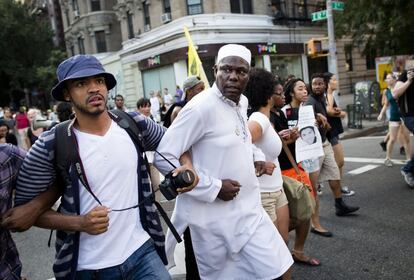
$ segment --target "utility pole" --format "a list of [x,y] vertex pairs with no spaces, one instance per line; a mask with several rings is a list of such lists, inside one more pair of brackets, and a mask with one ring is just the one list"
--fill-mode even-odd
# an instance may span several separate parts
[[328,65],[328,71],[336,75],[337,79],[339,78],[338,76],[337,57],[334,28],[333,13],[332,4],[332,0],[327,0],[326,2],[327,18],[328,34],[329,40],[329,50]]

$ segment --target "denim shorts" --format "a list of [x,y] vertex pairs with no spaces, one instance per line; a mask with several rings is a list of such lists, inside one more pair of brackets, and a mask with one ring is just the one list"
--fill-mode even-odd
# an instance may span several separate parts
[[339,137],[337,136],[335,136],[331,138],[330,141],[331,145],[334,146],[338,144],[339,144]]

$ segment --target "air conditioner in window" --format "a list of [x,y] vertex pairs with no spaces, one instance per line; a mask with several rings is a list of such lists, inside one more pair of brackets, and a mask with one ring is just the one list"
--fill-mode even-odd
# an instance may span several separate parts
[[144,32],[147,32],[151,30],[151,26],[149,24],[145,24],[147,25],[144,25]]
[[73,12],[74,18],[78,18],[79,16],[79,11],[78,10],[74,10]]
[[171,20],[171,13],[165,13],[161,15],[162,24],[163,22],[164,24],[170,22]]

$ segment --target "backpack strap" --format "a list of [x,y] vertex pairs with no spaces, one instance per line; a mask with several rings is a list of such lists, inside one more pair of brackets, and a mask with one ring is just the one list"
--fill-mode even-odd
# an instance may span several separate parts
[[[70,140],[70,135],[72,134],[71,127],[73,120],[68,120],[63,122],[56,125],[55,128],[55,141],[54,145],[55,145],[54,149],[55,153],[55,164],[59,173],[58,176],[64,176],[69,174],[68,170],[73,160],[73,157],[75,153],[74,149],[72,147],[73,145]],[[63,171],[66,174],[62,174]],[[64,177],[59,179],[64,179]]]
[[[109,112],[110,117],[120,126],[125,129],[133,141],[136,146],[138,153],[144,161],[146,166],[148,175],[151,177],[150,172],[150,168],[148,160],[145,154],[145,143],[144,145],[142,134],[137,124],[131,115],[121,110],[114,109]],[[179,244],[182,240],[176,229],[170,220],[167,214],[160,204],[160,203],[155,200],[154,191],[152,187],[152,191],[151,202],[154,203],[157,209],[167,225],[176,239]]]
[[[63,122],[62,122],[55,125],[55,132],[54,151],[55,155],[54,159],[54,163],[57,171],[56,182],[57,187],[64,187],[70,178],[69,169],[73,159],[74,151],[71,147],[72,147],[69,142],[70,140],[68,136],[71,132],[70,127],[72,123],[72,120],[68,120]],[[48,242],[48,247],[52,246],[51,245],[51,241],[54,229],[51,229]]]

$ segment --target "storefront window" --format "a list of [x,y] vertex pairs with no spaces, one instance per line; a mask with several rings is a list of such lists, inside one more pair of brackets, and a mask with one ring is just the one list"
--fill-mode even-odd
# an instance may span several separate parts
[[271,56],[271,67],[272,73],[278,75],[283,82],[287,79],[288,75],[292,74],[296,76],[297,77],[302,78],[303,74],[301,58],[300,56]]

